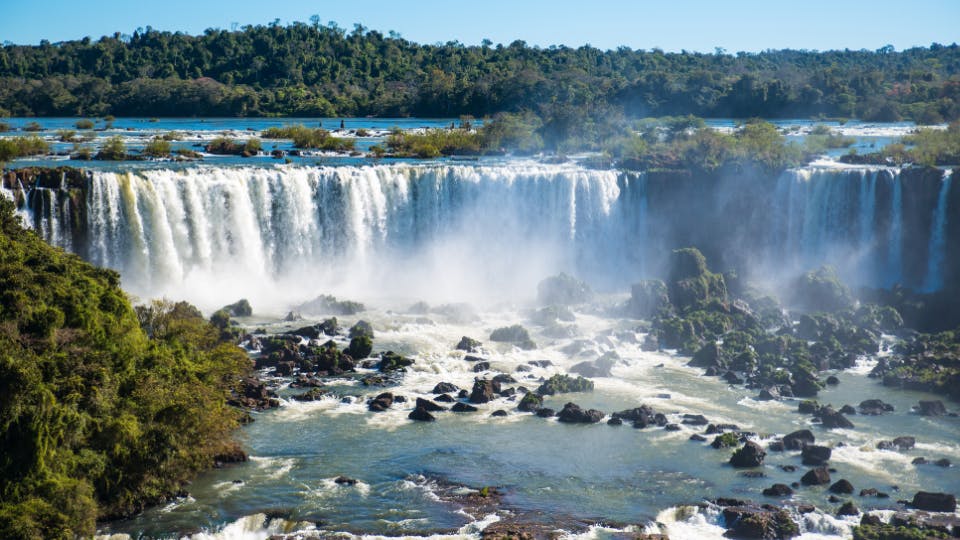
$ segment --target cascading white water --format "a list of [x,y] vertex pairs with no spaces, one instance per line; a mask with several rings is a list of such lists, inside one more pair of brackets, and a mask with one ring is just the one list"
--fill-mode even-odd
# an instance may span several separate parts
[[[243,297],[281,311],[318,293],[332,293],[357,299],[390,297],[448,301],[501,300],[529,296],[539,279],[562,270],[578,274],[597,286],[620,290],[653,272],[679,240],[670,236],[680,224],[711,228],[700,236],[782,277],[830,263],[852,284],[888,286],[902,282],[905,257],[903,183],[898,171],[886,168],[843,170],[808,168],[786,171],[778,177],[768,196],[754,189],[753,181],[722,187],[728,200],[748,196],[770,204],[749,217],[725,213],[723,204],[697,210],[714,216],[689,215],[684,207],[697,192],[665,179],[561,165],[516,162],[498,165],[397,164],[356,167],[193,167],[180,170],[154,169],[132,172],[92,172],[86,189],[85,228],[78,238],[70,228],[74,213],[68,191],[36,187],[27,192],[29,220],[49,242],[79,251],[94,263],[120,270],[125,288],[142,297],[186,298],[208,310]],[[951,182],[943,181],[930,235],[927,274],[910,278],[929,289],[942,287],[946,244],[946,206]],[[747,225],[735,237],[733,224]],[[84,245],[69,245],[77,237]]]
[[589,270],[596,257],[638,231],[625,229],[612,215],[620,192],[617,173],[558,166],[533,165],[502,167],[421,167],[393,166],[297,168],[194,168],[181,171],[153,170],[136,173],[94,173],[91,181],[88,214],[91,261],[120,270],[126,287],[141,295],[185,296],[212,307],[239,296],[258,298],[271,305],[321,292],[339,291],[364,298],[368,292],[468,299],[489,294],[502,298],[529,288],[550,271],[579,268]]
[[945,257],[946,239],[946,230],[948,218],[947,208],[952,178],[952,171],[948,171],[943,177],[937,200],[937,205],[934,211],[930,235],[927,275],[925,281],[923,289],[928,292],[936,291],[943,287],[943,266]]

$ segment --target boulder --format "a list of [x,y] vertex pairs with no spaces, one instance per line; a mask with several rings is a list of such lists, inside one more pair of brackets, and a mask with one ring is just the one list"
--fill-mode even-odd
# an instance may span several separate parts
[[774,484],[769,488],[764,489],[762,493],[765,496],[780,497],[789,496],[793,494],[793,490],[785,484],[778,483]]
[[642,429],[650,425],[666,425],[666,420],[664,416],[661,424],[658,415],[661,415],[648,406],[644,405],[636,408],[613,413],[612,416],[623,420],[632,422],[634,428]]
[[433,400],[437,402],[448,403],[452,403],[456,402],[456,399],[448,394],[438,394]]
[[824,266],[814,271],[810,271],[794,281],[790,297],[793,304],[803,311],[816,312],[833,312],[845,309],[853,306],[854,299],[848,288],[842,283],[832,267]]
[[812,432],[807,429],[802,429],[790,433],[783,437],[783,441],[785,449],[790,450],[802,450],[803,446],[814,444],[815,438]]
[[726,286],[722,275],[712,273],[708,271],[705,257],[695,248],[685,248],[673,251],[671,256],[668,289],[668,295],[673,306],[679,311],[684,312],[700,308],[715,300],[724,303],[727,298]]
[[952,494],[928,492],[921,491],[916,493],[910,505],[916,509],[937,512],[955,512],[957,507],[956,497]]
[[425,409],[417,407],[408,416],[409,419],[417,421],[421,421],[430,422],[435,421],[435,417],[432,415]]
[[766,453],[760,445],[752,441],[747,441],[744,446],[737,450],[731,457],[729,462],[733,466],[739,468],[756,467],[762,464]]
[[366,359],[372,351],[372,341],[371,337],[365,334],[361,334],[352,338],[348,347],[345,351],[350,357],[356,360]]
[[478,411],[478,408],[468,404],[460,402],[457,402],[451,409],[451,411],[456,412],[474,412]]
[[508,327],[503,327],[495,329],[490,335],[490,340],[497,342],[510,342],[517,343],[530,341],[529,333],[522,325],[513,325]]
[[592,292],[587,284],[565,273],[560,274],[546,278],[538,284],[538,302],[542,305],[559,305],[578,304],[588,302],[592,296]]
[[492,413],[491,414],[492,417],[504,417],[508,416],[508,415],[507,411],[500,409],[501,410],[496,410]]
[[818,466],[825,465],[831,457],[832,451],[828,446],[807,445],[803,447],[801,454],[803,464],[810,466]]
[[344,476],[339,476],[334,479],[335,483],[339,485],[354,486],[359,482],[355,479]]
[[597,359],[592,361],[587,361],[576,364],[569,369],[569,371],[586,377],[612,377],[611,369],[620,359],[619,355],[613,351],[609,351]]
[[801,477],[801,483],[804,485],[822,485],[829,484],[831,480],[829,472],[826,467],[816,467],[818,468],[811,469]]
[[915,444],[915,438],[908,436],[900,436],[891,441],[879,441],[876,446],[879,450],[906,450],[914,448]]
[[368,404],[368,410],[375,412],[381,412],[386,410],[391,407],[394,400],[393,394],[389,392],[386,392],[379,395]]
[[829,429],[838,428],[852,428],[855,426],[842,414],[828,406],[824,406],[818,412],[818,414],[824,427]]
[[593,409],[584,409],[572,402],[568,402],[558,414],[558,421],[566,423],[597,423],[603,418],[604,414],[600,411]]
[[526,412],[534,412],[540,409],[543,405],[543,398],[539,395],[530,391],[529,393],[525,394],[518,405],[517,409]]
[[834,483],[828,488],[831,493],[840,494],[852,494],[854,490],[853,486],[848,480],[844,479],[840,479]]
[[545,382],[537,389],[537,393],[541,395],[551,395],[559,393],[579,392],[592,391],[594,388],[594,382],[582,377],[573,378],[564,374],[556,374]]
[[918,409],[920,414],[924,416],[942,416],[946,414],[946,409],[941,400],[932,400],[928,401],[920,400]]
[[360,320],[349,328],[348,335],[351,339],[360,336],[366,336],[372,339],[374,338],[374,331],[372,326],[368,321]]
[[429,400],[421,398],[416,398],[416,408],[421,409],[421,408],[429,412],[436,412],[445,411],[445,408]]
[[480,361],[473,365],[472,372],[479,373],[490,370],[490,363],[486,361]]
[[843,516],[857,516],[860,512],[856,505],[852,501],[847,501],[841,505],[836,514],[838,517]]
[[537,410],[535,414],[541,418],[549,418],[555,416],[556,413],[554,409],[544,407]]
[[447,382],[440,382],[432,389],[431,394],[440,394],[455,393],[459,391],[459,387],[451,383]]
[[469,402],[478,404],[485,403],[492,401],[501,390],[501,386],[500,383],[493,380],[480,379],[476,379],[471,393],[469,398]]
[[235,303],[223,307],[222,310],[225,310],[232,317],[247,317],[252,316],[252,307],[247,299],[241,299]]
[[479,341],[471,338],[467,336],[463,336],[458,344],[456,345],[455,349],[473,353],[477,353],[482,345],[483,344]]
[[775,510],[750,506],[729,506],[723,509],[723,519],[728,531],[723,535],[730,538],[758,539],[788,539],[799,535],[799,529],[786,510],[780,509]]
[[895,408],[891,405],[886,403],[879,399],[869,399],[861,402],[858,407],[860,414],[869,415],[879,415],[888,412],[893,412]]
[[378,370],[382,372],[393,371],[405,368],[413,364],[415,360],[407,358],[392,351],[386,351],[380,354],[381,361],[378,364]]

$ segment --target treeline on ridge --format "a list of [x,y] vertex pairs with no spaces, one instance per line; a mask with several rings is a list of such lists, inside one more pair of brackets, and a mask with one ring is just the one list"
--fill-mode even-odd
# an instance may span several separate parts
[[447,117],[528,111],[559,125],[577,122],[590,115],[615,114],[637,117],[693,114],[705,117],[849,117],[880,121],[911,119],[921,123],[937,123],[960,118],[960,48],[938,44],[896,52],[890,46],[874,51],[765,51],[760,53],[714,54],[633,50],[626,47],[605,51],[589,46],[534,48],[519,40],[507,45],[466,46],[458,42],[424,45],[357,26],[349,32],[333,23],[323,26],[315,16],[310,24],[247,26],[237,31],[209,29],[199,36],[139,29],[130,36],[120,34],[35,46],[6,45],[0,51],[0,115],[33,116],[93,116],[109,114],[129,116],[400,116]]
[[125,516],[173,496],[193,474],[214,464],[215,459],[243,459],[243,453],[230,434],[243,413],[227,404],[231,391],[251,366],[245,353],[189,304],[159,301],[134,310],[119,285],[119,275],[111,270],[97,268],[62,250],[49,246],[35,232],[22,229],[11,201],[0,196],[0,361],[0,537],[7,539],[69,539],[93,535],[97,519]]

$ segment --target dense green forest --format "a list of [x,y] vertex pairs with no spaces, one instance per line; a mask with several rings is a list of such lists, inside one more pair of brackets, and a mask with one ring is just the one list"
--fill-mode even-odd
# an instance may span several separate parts
[[0,198],[0,358],[0,539],[69,539],[94,533],[95,519],[129,514],[172,495],[198,470],[209,467],[219,455],[236,456],[239,451],[229,432],[238,424],[239,413],[225,402],[239,375],[249,369],[249,361],[241,349],[221,340],[220,331],[205,320],[196,309],[185,303],[158,302],[134,310],[119,285],[119,274],[91,265],[44,242],[38,235],[21,227],[8,198]]
[[0,49],[0,113],[9,115],[242,116],[269,115],[306,116],[400,116],[447,117],[528,111],[561,128],[590,116],[607,115],[634,117],[692,114],[707,117],[850,117],[881,121],[912,119],[922,123],[936,123],[960,118],[960,50],[955,43],[895,52],[891,46],[875,51],[770,51],[738,54],[648,51],[625,48],[604,51],[588,46],[539,48],[517,41],[507,45],[466,46],[457,42],[422,45],[356,25],[350,32],[332,23],[324,27],[315,16],[312,24],[248,26],[236,31],[210,29],[199,36],[139,29],[133,33],[34,46],[7,45]]

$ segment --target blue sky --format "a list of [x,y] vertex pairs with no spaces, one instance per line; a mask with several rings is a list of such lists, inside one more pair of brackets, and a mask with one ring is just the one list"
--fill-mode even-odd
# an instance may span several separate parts
[[554,44],[577,46],[587,43],[605,49],[626,46],[633,48],[712,52],[719,46],[730,52],[787,48],[802,49],[876,49],[891,43],[896,49],[960,41],[960,0],[789,0],[648,0],[475,0],[468,2],[433,0],[233,0],[229,1],[195,0],[1,0],[0,41],[36,45],[42,38],[53,42],[89,36],[95,38],[116,32],[131,34],[137,28],[149,25],[156,29],[200,34],[204,29],[263,24],[279,19],[283,25],[296,20],[307,22],[313,14],[351,30],[356,22],[385,33],[393,29],[414,42],[431,43],[456,40],[475,45],[485,38],[504,45],[518,39],[544,47]]

